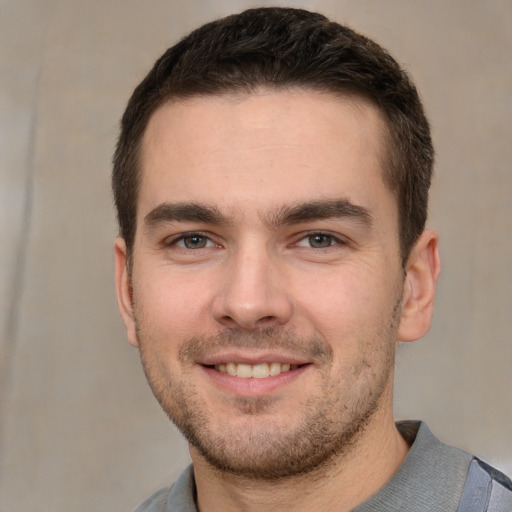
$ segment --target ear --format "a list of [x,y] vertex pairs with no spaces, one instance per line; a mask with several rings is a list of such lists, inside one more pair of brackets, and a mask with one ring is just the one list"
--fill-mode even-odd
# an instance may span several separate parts
[[429,331],[431,324],[436,286],[441,267],[438,247],[439,239],[438,234],[431,230],[425,230],[414,246],[407,261],[401,319],[398,332],[398,340],[406,342],[418,340]]
[[133,298],[131,281],[128,266],[126,244],[123,238],[117,238],[114,245],[115,267],[115,274],[116,288],[118,304],[122,319],[125,326],[129,343],[135,347],[138,347],[138,343],[135,320],[133,305]]

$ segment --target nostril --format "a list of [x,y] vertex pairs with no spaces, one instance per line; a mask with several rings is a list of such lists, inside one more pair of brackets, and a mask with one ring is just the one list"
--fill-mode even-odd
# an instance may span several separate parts
[[220,318],[221,323],[222,322],[228,324],[235,324],[236,322],[232,317],[228,315],[225,315]]
[[255,328],[264,329],[273,327],[281,324],[285,322],[280,322],[279,317],[278,317],[274,315],[268,315],[260,318],[255,322],[254,327]]
[[212,313],[215,321],[226,326],[252,330],[260,328],[265,328],[286,323],[290,319],[292,311],[291,304],[284,293],[274,291],[271,293],[258,293],[254,290],[244,288],[236,293],[232,293],[220,294],[214,298],[212,306]]

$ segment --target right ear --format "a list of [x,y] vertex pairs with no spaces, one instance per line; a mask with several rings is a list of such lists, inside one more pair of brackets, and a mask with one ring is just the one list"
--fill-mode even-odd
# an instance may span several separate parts
[[115,277],[118,305],[123,322],[125,326],[128,340],[133,347],[138,347],[138,341],[134,311],[132,286],[128,266],[128,262],[126,244],[124,238],[117,238],[114,245],[115,267]]

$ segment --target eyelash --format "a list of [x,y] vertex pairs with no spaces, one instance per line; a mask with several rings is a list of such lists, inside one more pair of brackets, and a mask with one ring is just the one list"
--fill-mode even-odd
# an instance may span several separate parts
[[[175,237],[164,241],[163,245],[167,247],[177,247],[180,249],[185,251],[209,248],[213,246],[219,247],[219,245],[212,241],[211,236],[202,232],[186,232],[188,233],[183,233]],[[185,241],[192,238],[204,239],[208,245],[209,241],[211,245],[203,247],[193,248],[185,246]],[[183,242],[183,246],[177,245],[181,242]]]
[[[323,249],[328,249],[337,246],[342,246],[348,243],[343,239],[328,232],[318,231],[314,231],[305,234],[302,236],[300,238],[294,245],[300,247],[305,247],[318,250]],[[313,247],[310,240],[316,237],[321,237],[325,239],[328,239],[330,243],[328,245],[320,247]],[[300,245],[304,241],[309,241],[309,245]]]

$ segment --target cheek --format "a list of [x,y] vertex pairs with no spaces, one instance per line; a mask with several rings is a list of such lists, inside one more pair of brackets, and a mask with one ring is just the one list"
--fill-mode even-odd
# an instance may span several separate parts
[[374,307],[378,301],[379,286],[372,277],[366,273],[356,271],[357,269],[344,268],[335,270],[327,269],[326,271],[307,276],[303,275],[296,279],[293,286],[293,292],[296,302],[301,305],[304,312],[309,311],[314,318],[326,327],[333,324],[356,322],[359,317],[372,316]]
[[134,282],[134,295],[136,315],[147,333],[153,337],[175,340],[182,340],[198,334],[197,329],[198,325],[204,325],[206,320],[205,313],[208,309],[208,303],[210,298],[207,294],[211,288],[206,285],[203,279],[193,276],[175,275],[164,266],[150,272],[140,273],[140,279]]
[[390,323],[396,290],[385,273],[370,272],[355,266],[334,272],[326,272],[325,276],[319,275],[306,279],[293,287],[298,316],[308,323],[312,329],[320,334],[335,348],[342,352],[345,356],[363,349],[364,345],[374,340],[376,335]]

